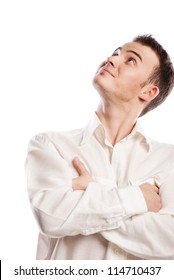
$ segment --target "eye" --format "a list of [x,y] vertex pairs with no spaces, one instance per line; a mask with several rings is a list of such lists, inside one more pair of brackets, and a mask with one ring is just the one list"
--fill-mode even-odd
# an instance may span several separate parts
[[128,63],[131,62],[129,63],[136,64],[136,59],[132,57],[129,57],[127,60]]
[[120,52],[116,51],[114,52],[113,52],[112,56],[118,56],[120,54],[118,53]]
[[118,48],[113,52],[112,56],[119,56],[121,52],[120,48]]

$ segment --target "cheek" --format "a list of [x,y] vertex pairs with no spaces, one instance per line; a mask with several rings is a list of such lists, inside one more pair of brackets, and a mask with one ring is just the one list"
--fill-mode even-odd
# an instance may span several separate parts
[[134,77],[129,80],[128,77],[124,79],[123,78],[122,83],[120,80],[117,84],[117,87],[116,87],[119,94],[127,100],[134,98],[140,93],[141,87],[139,80]]
[[141,87],[139,81],[138,79],[138,81],[134,80],[134,81],[130,87],[128,87],[128,90],[130,94],[130,96],[134,97],[139,95],[140,91],[141,91]]
[[144,82],[144,78],[138,73],[136,73],[133,71],[126,72],[126,70],[122,76],[122,80],[123,84],[126,83],[124,84],[131,88],[135,90],[141,88],[141,84]]

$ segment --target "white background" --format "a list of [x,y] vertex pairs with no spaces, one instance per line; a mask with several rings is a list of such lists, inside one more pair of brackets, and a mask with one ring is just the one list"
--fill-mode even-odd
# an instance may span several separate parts
[[[14,259],[33,260],[35,256],[38,229],[28,202],[24,164],[26,156],[28,141],[36,133],[47,130],[66,130],[80,127],[85,125],[91,117],[98,104],[98,96],[92,86],[91,81],[99,63],[112,53],[115,48],[133,39],[134,36],[141,34],[153,34],[167,50],[174,61],[174,53],[173,28],[174,24],[173,15],[172,0],[158,1],[146,0],[142,1],[136,0],[87,0],[41,0],[23,0],[5,1],[1,0],[0,5],[0,128],[0,218],[0,258],[10,260]],[[174,91],[161,106],[140,120],[149,135],[153,138],[174,144],[173,120],[174,116]]]

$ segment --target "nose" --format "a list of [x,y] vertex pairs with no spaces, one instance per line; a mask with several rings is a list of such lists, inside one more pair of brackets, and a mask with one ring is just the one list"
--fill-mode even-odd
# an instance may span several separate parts
[[119,57],[117,56],[111,56],[107,58],[106,63],[107,64],[108,64],[115,68],[116,67],[118,67],[119,61]]

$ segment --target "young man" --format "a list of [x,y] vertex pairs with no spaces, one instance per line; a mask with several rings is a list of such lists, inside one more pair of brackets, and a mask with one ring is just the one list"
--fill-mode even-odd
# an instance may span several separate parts
[[93,118],[85,128],[63,133],[52,132],[40,134],[34,137],[29,144],[27,162],[28,188],[30,200],[40,228],[37,255],[37,259],[174,259],[174,149],[172,145],[158,143],[151,140],[144,134],[137,121],[138,117],[161,104],[173,88],[174,80],[174,70],[167,53],[157,42],[153,37],[144,35],[135,38],[133,42],[128,43],[116,49],[112,55],[101,64],[93,80],[94,86],[101,97],[101,101]]

